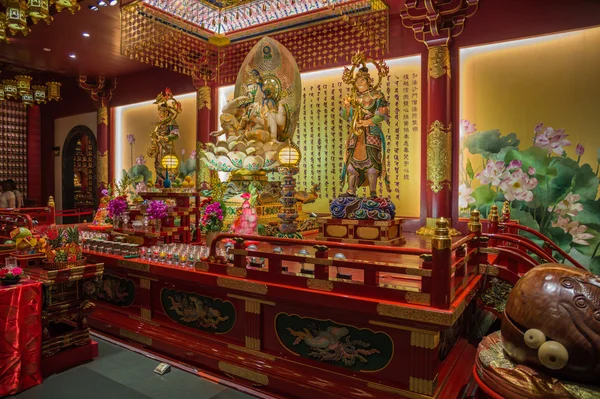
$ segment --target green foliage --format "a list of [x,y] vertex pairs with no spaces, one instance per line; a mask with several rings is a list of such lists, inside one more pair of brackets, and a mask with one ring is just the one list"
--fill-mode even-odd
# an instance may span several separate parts
[[472,164],[470,158],[467,162],[466,169],[467,175],[469,179],[469,181],[472,181],[474,177],[474,172]]
[[510,147],[517,149],[520,142],[515,133],[511,133],[505,136],[502,136],[499,130],[491,130],[487,131],[477,132],[466,137],[463,144],[465,148],[467,148],[471,154],[481,154],[486,159],[496,159],[496,156],[505,148]]
[[476,202],[472,205],[478,208],[493,203],[497,195],[497,192],[487,186],[479,186],[473,191],[472,195]]
[[123,179],[127,178],[134,189],[137,183],[143,182],[144,184],[148,184],[148,182],[152,180],[152,173],[146,165],[140,164],[136,164],[127,171],[123,170],[122,175]]

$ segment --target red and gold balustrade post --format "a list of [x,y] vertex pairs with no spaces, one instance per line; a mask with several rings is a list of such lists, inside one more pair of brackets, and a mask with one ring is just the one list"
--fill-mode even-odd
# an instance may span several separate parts
[[116,78],[109,82],[103,77],[98,77],[94,84],[87,83],[87,76],[79,76],[78,82],[80,87],[88,92],[97,109],[97,130],[96,134],[97,144],[97,162],[96,166],[97,182],[97,192],[99,193],[109,185],[109,152],[110,144],[109,121],[109,104],[117,83]]
[[[428,51],[427,64],[426,127],[422,133],[426,147],[426,160],[422,163],[427,182],[425,190],[426,208],[426,225],[418,230],[417,234],[433,236],[435,232],[435,223],[437,218],[443,217],[451,220],[454,200],[457,194],[453,195],[453,175],[452,170],[453,162],[458,162],[458,150],[452,148],[453,134],[458,134],[458,130],[452,125],[452,106],[451,81],[452,71],[450,53],[451,39],[461,34],[464,29],[465,20],[476,12],[479,0],[451,0],[443,3],[433,0],[418,2],[414,0],[407,0],[401,14],[403,25],[412,29],[416,39],[426,45]],[[450,234],[455,235],[459,233],[451,227]]]

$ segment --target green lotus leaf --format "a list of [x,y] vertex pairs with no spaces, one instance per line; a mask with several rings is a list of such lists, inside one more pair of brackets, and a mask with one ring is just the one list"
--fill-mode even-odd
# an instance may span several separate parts
[[[511,208],[511,213],[510,217],[511,221],[518,221],[519,224],[530,228],[537,231],[540,231],[540,227],[537,221],[533,217],[533,216],[530,212],[518,209]],[[531,234],[524,232],[522,232],[519,234],[535,241],[535,242],[539,244],[542,242],[538,238]]]
[[582,201],[588,200],[589,201],[594,201],[597,195],[599,182],[598,178],[593,170],[589,164],[584,164],[577,169],[574,178],[573,182],[573,187],[572,191],[576,194],[580,195]]
[[467,175],[469,178],[469,180],[473,180],[474,176],[474,172],[472,164],[470,159],[467,160],[466,171]]
[[517,149],[520,142],[515,133],[511,133],[503,137],[499,130],[489,130],[474,133],[466,137],[463,142],[463,146],[472,154],[480,154],[487,159],[497,155],[499,153],[504,149],[508,147],[515,149]]
[[491,205],[494,201],[497,195],[496,191],[493,190],[486,185],[483,185],[476,188],[471,195],[476,201],[473,205],[478,208],[487,205]]
[[595,201],[583,201],[581,202],[585,210],[579,212],[575,218],[579,222],[589,227],[600,231],[600,199]]

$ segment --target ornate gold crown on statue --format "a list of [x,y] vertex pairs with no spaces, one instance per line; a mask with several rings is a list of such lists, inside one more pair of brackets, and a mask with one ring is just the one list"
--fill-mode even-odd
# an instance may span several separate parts
[[[383,78],[389,76],[389,69],[384,60],[378,61],[366,56],[361,50],[352,57],[352,67],[349,69],[348,67],[344,67],[342,78],[343,82],[347,84],[354,85],[358,78],[365,78],[372,84],[373,80],[368,71],[367,64],[373,64],[376,68],[378,72],[378,79],[374,88],[377,89],[380,85]],[[358,67],[358,72],[354,72]]]

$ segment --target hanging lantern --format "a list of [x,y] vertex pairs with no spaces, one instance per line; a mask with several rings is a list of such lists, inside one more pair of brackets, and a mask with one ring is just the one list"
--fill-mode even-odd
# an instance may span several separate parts
[[47,102],[46,99],[46,87],[41,85],[33,85],[32,87],[33,91],[33,95],[34,101],[38,104],[44,104]]
[[21,3],[20,0],[8,0],[6,8],[6,26],[10,31],[12,35],[16,35],[19,31],[26,37],[30,30],[27,23],[27,3]]
[[4,85],[4,90],[6,99],[13,99],[18,98],[17,81],[13,79],[5,79],[2,81]]
[[80,10],[80,6],[77,1],[78,0],[52,0],[55,5],[57,12],[61,12],[65,9],[69,10],[73,15],[75,12]]
[[34,101],[34,98],[32,93],[30,92],[26,92],[28,93],[24,93],[21,95],[21,99],[23,103],[25,106],[29,106],[33,105]]
[[61,100],[60,93],[60,88],[62,84],[58,82],[52,81],[46,83],[47,89],[47,100],[50,101],[54,100],[55,101],[59,101]]
[[6,35],[6,14],[2,12],[0,14],[0,43],[3,42],[9,43],[9,41]]
[[44,20],[48,25],[54,19],[50,16],[49,7],[49,0],[28,0],[28,6],[29,14],[34,24],[37,24],[40,20]]
[[22,95],[26,93],[30,93],[31,87],[30,88],[32,77],[24,75],[17,75],[19,76],[15,76],[15,78],[17,82],[17,87],[18,93]]
[[282,166],[293,167],[297,166],[301,159],[301,155],[299,147],[295,144],[288,140],[288,141],[285,145],[281,147],[277,155],[277,159]]

